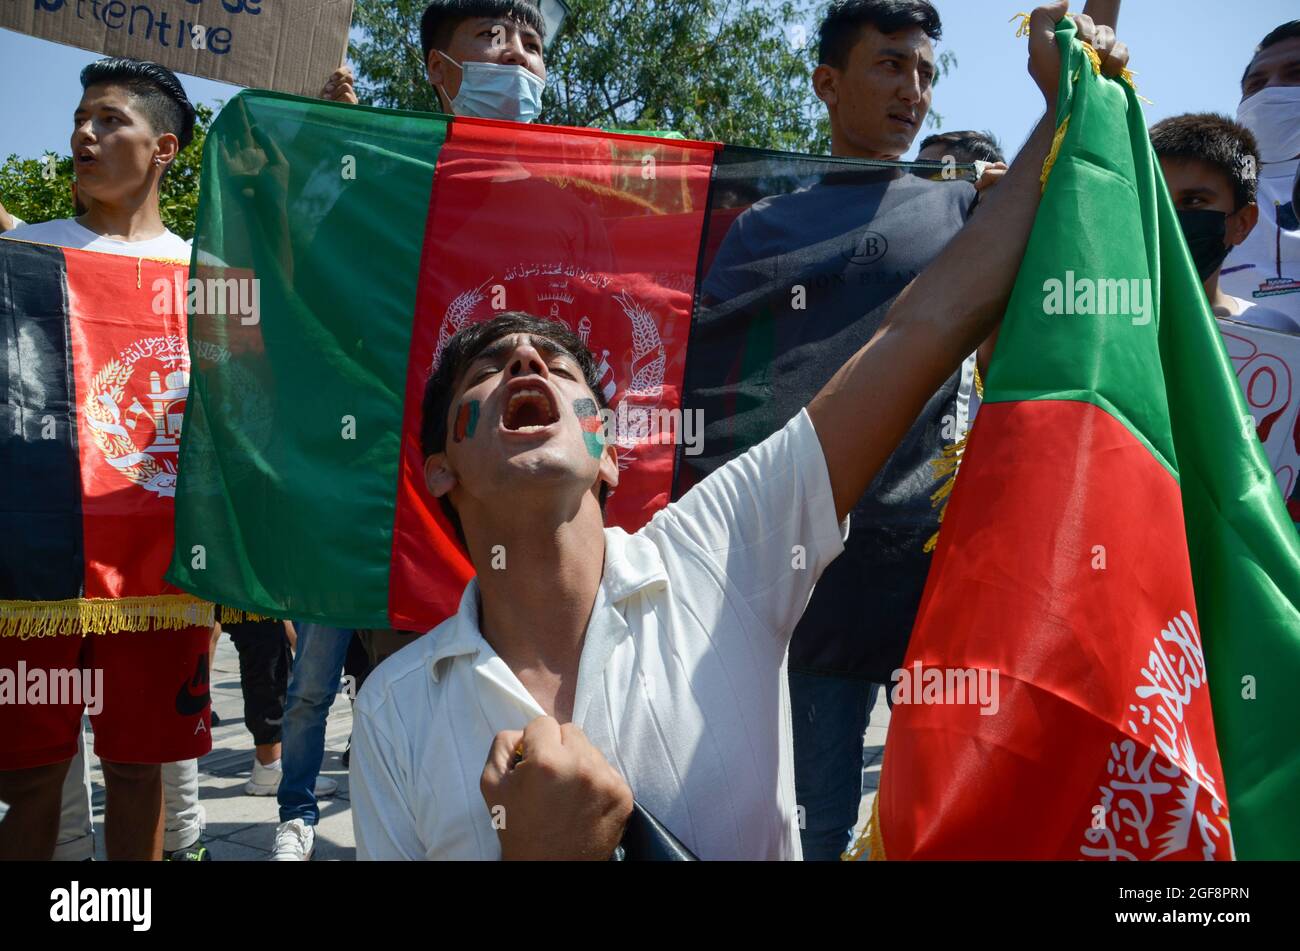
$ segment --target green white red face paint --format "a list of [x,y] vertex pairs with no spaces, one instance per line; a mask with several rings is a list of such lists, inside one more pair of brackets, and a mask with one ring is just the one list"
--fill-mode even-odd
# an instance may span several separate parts
[[473,438],[480,416],[480,402],[476,400],[466,400],[459,408],[453,434],[454,442],[459,443],[468,438]]
[[598,459],[602,456],[605,445],[603,426],[603,422],[595,402],[589,398],[581,398],[573,402],[573,407],[582,427],[585,445],[589,453],[593,458]]

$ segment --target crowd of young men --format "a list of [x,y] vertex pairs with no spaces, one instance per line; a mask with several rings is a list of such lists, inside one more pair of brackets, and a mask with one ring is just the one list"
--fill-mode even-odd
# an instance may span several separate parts
[[[1059,61],[1053,30],[1067,4],[1038,7],[1030,18],[1029,71],[1045,97],[1045,115],[1009,167],[992,137],[967,131],[923,141],[921,159],[987,162],[976,187],[893,171],[825,184],[753,205],[732,226],[702,287],[701,321],[747,290],[745,266],[761,246],[797,262],[828,235],[853,232],[865,207],[899,252],[896,281],[862,300],[828,301],[816,317],[849,331],[830,378],[785,388],[786,422],[748,453],[722,462],[635,535],[603,526],[603,495],[619,481],[616,448],[588,452],[580,407],[605,404],[596,364],[583,342],[563,325],[518,312],[464,328],[448,346],[424,396],[422,441],[427,489],[453,514],[477,573],[455,615],[427,634],[295,624],[291,677],[287,633],[278,623],[237,630],[249,727],[257,747],[249,793],[279,796],[275,859],[309,860],[328,780],[319,776],[326,721],[355,633],[365,642],[373,670],[356,702],[350,792],[359,858],[608,858],[637,800],[700,858],[837,858],[848,844],[861,797],[862,739],[879,687],[901,663],[926,572],[918,543],[935,528],[926,471],[962,385],[986,359],[1039,203],[1039,173],[1050,146]],[[1300,235],[1292,195],[1300,146],[1300,20],[1266,36],[1243,76],[1240,122],[1209,114],[1172,117],[1153,126],[1152,139],[1210,303],[1218,316],[1300,333]],[[107,790],[106,843],[109,858],[202,859],[196,759],[210,749],[206,679],[182,712],[175,691],[210,662],[210,628],[0,641],[0,666],[93,667],[143,683],[134,701],[91,717]],[[190,260],[190,246],[162,225],[159,183],[191,136],[195,113],[174,75],[158,65],[111,59],[85,69],[72,140],[80,216],[17,227],[0,208],[4,237],[127,255]],[[813,87],[829,113],[833,156],[895,161],[909,151],[930,109],[940,17],[927,0],[836,0],[822,25]],[[546,22],[532,0],[436,0],[420,24],[427,77],[447,112],[527,122],[538,118],[545,81]],[[52,856],[63,811],[86,799],[81,709],[49,707],[18,727],[14,710],[0,707],[0,858]],[[1119,2],[1094,2],[1076,23],[1111,77],[1123,70],[1128,50],[1114,38]],[[321,98],[356,104],[355,79],[345,66],[328,78]],[[447,440],[458,411],[473,402],[481,422],[473,439]],[[860,578],[879,574],[892,582],[864,602]],[[496,545],[512,552],[506,569],[487,568]],[[806,567],[791,566],[793,545],[805,546]]]

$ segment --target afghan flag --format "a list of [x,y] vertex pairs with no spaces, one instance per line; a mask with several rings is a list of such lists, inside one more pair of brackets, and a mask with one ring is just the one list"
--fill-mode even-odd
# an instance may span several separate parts
[[[957,477],[907,658],[898,684],[870,837],[873,858],[1206,859],[1300,857],[1300,694],[1300,547],[1186,247],[1132,88],[1102,76],[1068,19],[1056,28],[1063,59],[1055,144],[1046,166],[1043,198],[1000,334],[982,405]],[[995,687],[987,698],[971,682]]]
[[0,465],[5,485],[0,511],[0,635],[21,637],[192,626],[211,619],[213,608],[162,581],[172,553],[173,520],[181,430],[190,377],[184,293],[189,269],[186,264],[99,254],[13,240],[0,240],[0,339],[6,359],[0,421]]
[[199,284],[254,281],[256,307],[190,314],[193,383],[186,413],[171,582],[206,599],[255,612],[347,627],[427,630],[454,612],[473,569],[425,482],[418,437],[423,389],[447,342],[461,327],[518,309],[565,323],[586,343],[601,367],[600,387],[611,409],[622,472],[606,506],[607,522],[634,532],[677,492],[684,444],[687,364],[694,360],[696,302],[718,249],[736,218],[770,194],[797,189],[835,173],[910,175],[898,167],[726,149],[715,143],[345,106],[266,92],[241,92],[213,123],[205,150],[193,272]]

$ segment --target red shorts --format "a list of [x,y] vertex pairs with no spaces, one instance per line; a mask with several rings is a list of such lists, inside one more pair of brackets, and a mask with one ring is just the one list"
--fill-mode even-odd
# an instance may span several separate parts
[[94,734],[94,752],[104,761],[143,764],[171,762],[204,756],[211,749],[208,659],[211,628],[203,626],[180,629],[29,638],[0,637],[0,770],[24,769],[67,760],[75,756],[83,711],[89,713]]

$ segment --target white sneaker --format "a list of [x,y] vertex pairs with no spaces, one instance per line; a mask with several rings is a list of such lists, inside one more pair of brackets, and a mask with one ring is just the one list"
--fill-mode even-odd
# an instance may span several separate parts
[[314,851],[314,827],[307,824],[301,818],[279,824],[276,831],[275,846],[270,861],[310,861]]
[[[271,796],[276,794],[283,775],[282,769],[273,769],[260,763],[255,758],[251,776],[244,786],[245,792],[250,795],[259,796]],[[318,775],[315,783],[314,792],[316,798],[326,798],[337,792],[338,782],[330,778]]]

